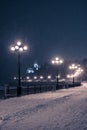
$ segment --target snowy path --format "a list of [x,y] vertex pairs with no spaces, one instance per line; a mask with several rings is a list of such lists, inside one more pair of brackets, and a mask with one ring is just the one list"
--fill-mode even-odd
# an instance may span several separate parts
[[25,97],[6,99],[8,100],[0,100],[0,130],[87,130],[87,85],[85,82],[84,85],[81,87],[73,88],[64,90],[60,90],[56,92],[51,92],[39,94],[24,96]]

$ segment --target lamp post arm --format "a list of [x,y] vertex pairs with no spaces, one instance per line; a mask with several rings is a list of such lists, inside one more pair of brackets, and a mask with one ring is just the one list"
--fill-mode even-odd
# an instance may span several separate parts
[[21,83],[20,72],[20,68],[21,70],[20,65],[20,53],[18,51],[18,83],[17,92],[17,96],[21,96],[22,91],[21,88]]

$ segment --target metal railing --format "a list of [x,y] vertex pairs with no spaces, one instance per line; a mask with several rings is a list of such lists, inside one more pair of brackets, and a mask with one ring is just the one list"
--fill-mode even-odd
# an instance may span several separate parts
[[[73,87],[73,84],[71,83],[67,83],[63,82],[59,83],[59,85],[56,89],[56,82],[49,82],[45,83],[39,82],[35,83],[37,82],[33,82],[29,83],[29,84],[25,86],[23,85],[21,86],[22,90],[22,95],[20,96],[31,94],[41,93],[51,91],[55,91],[61,89],[65,89],[69,88],[74,87],[80,86],[82,84],[80,82],[76,82]],[[11,97],[16,97],[17,95],[17,86],[12,86],[6,85],[8,86],[0,87],[0,99],[5,99]]]

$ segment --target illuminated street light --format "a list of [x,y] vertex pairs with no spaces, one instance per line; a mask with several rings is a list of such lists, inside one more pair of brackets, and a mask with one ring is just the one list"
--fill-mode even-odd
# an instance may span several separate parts
[[47,78],[50,79],[51,79],[51,75],[48,75]]
[[75,77],[76,77],[79,75],[79,71],[80,67],[79,66],[81,65],[71,64],[69,67],[70,71],[71,69],[73,74],[71,75],[66,76],[69,78],[73,78],[73,87],[74,85],[75,81]]
[[21,53],[29,49],[28,48],[27,46],[23,46],[21,42],[19,41],[9,49],[11,50],[11,51],[16,53],[18,57],[18,83],[17,92],[17,96],[21,96],[22,91],[21,88],[21,83],[20,70],[20,61]]
[[[73,74],[69,74],[68,73],[67,78],[73,78]],[[75,73],[74,76],[75,77],[76,77]]]
[[56,77],[60,78],[60,75],[58,75],[58,76],[55,77],[58,78]]
[[15,47],[11,47],[11,51],[15,51]]
[[75,73],[75,76],[78,76],[82,74],[83,73],[83,69],[80,67],[79,66]]
[[77,70],[77,73],[80,74],[83,72],[83,69],[79,67]]
[[52,59],[52,64],[58,64],[59,65],[63,63],[63,60],[57,57],[53,60]]
[[43,79],[43,76],[40,76],[40,79]]
[[17,44],[19,46],[21,46],[22,45],[20,41],[18,41]]
[[[61,58],[57,57],[56,58],[52,60],[52,64],[55,65],[60,65],[64,62],[63,61]],[[59,73],[58,75],[59,71],[58,66],[57,68],[57,72],[56,79],[57,79],[56,90],[59,86]]]
[[18,78],[16,77],[12,78],[15,80]]
[[19,48],[20,47],[16,45],[15,48],[15,50],[18,50]]
[[37,76],[34,76],[34,79],[37,79]]
[[31,78],[28,76],[25,78],[28,80]]
[[84,71],[83,70],[80,66],[81,65],[77,65],[73,64],[72,66],[69,66],[69,69],[73,70],[73,74],[69,74],[68,73],[67,78],[72,78],[73,80],[73,87],[74,85],[74,81],[75,79],[73,78],[80,76],[78,75],[82,75],[80,74]]
[[28,47],[26,46],[23,47],[24,50],[28,50]]

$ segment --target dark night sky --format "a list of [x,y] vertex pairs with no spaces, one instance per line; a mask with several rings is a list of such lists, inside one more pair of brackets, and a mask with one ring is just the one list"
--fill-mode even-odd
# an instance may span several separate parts
[[5,82],[10,80],[12,76],[16,75],[17,71],[17,66],[16,62],[17,58],[16,55],[12,54],[9,49],[9,46],[17,40],[20,39],[25,43],[29,45],[30,49],[28,53],[22,55],[22,67],[24,72],[26,72],[26,68],[35,61],[38,61],[39,63],[44,62],[48,60],[50,61],[52,57],[58,55],[67,59],[87,58],[87,4],[86,0],[55,0],[0,0],[0,82],[5,81]]

